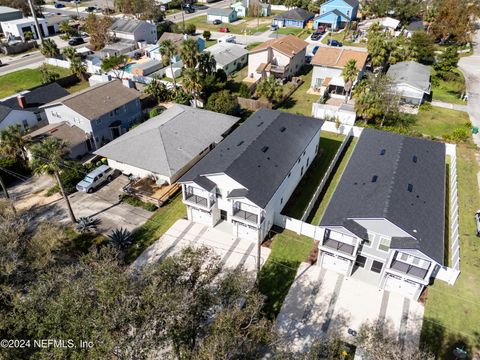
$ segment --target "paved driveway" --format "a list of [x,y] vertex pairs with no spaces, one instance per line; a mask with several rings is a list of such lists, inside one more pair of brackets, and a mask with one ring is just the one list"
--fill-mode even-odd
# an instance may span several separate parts
[[348,329],[358,330],[362,323],[380,320],[384,321],[389,332],[398,337],[399,341],[405,345],[418,347],[424,309],[421,304],[404,298],[400,295],[382,290],[353,278],[347,278],[332,271],[302,263],[298,270],[296,279],[291,287],[277,318],[277,325],[285,346],[294,351],[302,352],[307,350],[314,340],[334,331],[344,337],[347,342],[354,343],[354,338],[347,333]]
[[[186,220],[180,219],[158,240],[143,252],[132,265],[134,269],[138,269],[146,264],[156,262],[167,256],[177,253],[187,246],[206,246],[212,248],[227,268],[235,268],[242,265],[248,272],[256,272],[257,248],[255,243],[249,240],[239,239],[232,239],[230,225],[225,223],[221,223],[222,225],[212,228]],[[265,263],[270,253],[270,249],[261,247],[261,266]]]

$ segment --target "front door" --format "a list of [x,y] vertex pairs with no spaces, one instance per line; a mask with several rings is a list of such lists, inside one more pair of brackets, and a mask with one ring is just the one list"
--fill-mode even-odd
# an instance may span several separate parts
[[220,219],[223,220],[227,220],[227,211],[223,210],[220,210]]
[[118,138],[121,134],[120,131],[120,127],[112,127],[111,130],[112,131],[112,135],[113,139],[114,139]]

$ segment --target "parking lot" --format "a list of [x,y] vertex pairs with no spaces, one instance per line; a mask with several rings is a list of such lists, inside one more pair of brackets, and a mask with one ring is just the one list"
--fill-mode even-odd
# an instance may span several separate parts
[[347,278],[335,272],[308,264],[302,263],[298,270],[295,281],[291,287],[277,318],[277,325],[285,346],[294,351],[302,352],[308,349],[314,340],[332,333],[338,334],[350,343],[355,343],[355,338],[347,332],[348,328],[357,331],[362,324],[380,321],[384,323],[385,331],[396,336],[401,344],[408,347],[413,346],[418,348],[424,312],[424,308],[422,304],[405,298],[398,294],[381,290],[362,281],[352,278]]

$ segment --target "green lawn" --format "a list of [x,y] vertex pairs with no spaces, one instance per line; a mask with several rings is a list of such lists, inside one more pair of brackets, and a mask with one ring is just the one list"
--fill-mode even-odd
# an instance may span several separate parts
[[308,204],[315,192],[332,160],[341,144],[344,137],[332,133],[322,132],[320,142],[320,148],[317,156],[312,163],[310,167],[293,193],[286,205],[282,213],[286,215],[300,220]]
[[454,104],[465,104],[467,103],[459,98],[464,94],[466,90],[465,85],[465,80],[463,74],[457,68],[452,73],[452,80],[446,81],[437,77],[434,69],[432,67],[432,94],[433,100],[436,100]]
[[211,46],[216,44],[217,42],[217,40],[210,40],[206,41],[205,47],[207,48]]
[[[42,84],[42,77],[39,69],[23,69],[1,76],[0,77],[0,98],[6,97],[27,89],[38,86]],[[62,68],[48,65],[51,70],[57,73],[62,77],[67,76],[71,74],[69,69]]]
[[309,116],[311,116],[312,112],[312,104],[319,99],[320,95],[316,95],[306,94],[311,85],[312,75],[313,71],[311,66],[305,66],[304,70],[302,75],[300,75],[304,82],[289,98],[285,100],[279,108],[281,110],[287,112]]
[[90,85],[88,81],[89,80],[83,80],[71,86],[65,88],[71,94],[85,89],[89,87]]
[[479,169],[475,156],[475,150],[471,144],[457,146],[457,172],[458,178],[459,212],[461,266],[461,274],[453,287],[441,281],[436,281],[434,285],[429,287],[421,338],[422,344],[437,355],[438,359],[455,359],[452,355],[452,349],[457,342],[462,341],[468,345],[470,357],[474,350],[480,350],[480,285],[480,241],[475,235],[476,228],[473,216],[480,203],[480,197],[477,185],[477,173]]
[[298,235],[285,229],[282,233],[274,236],[271,246],[271,253],[266,263],[261,270],[259,278],[259,286],[260,290],[266,297],[266,301],[264,307],[264,313],[269,319],[274,319],[280,310],[285,297],[287,295],[291,285],[294,281],[297,270],[300,263],[306,261],[314,245],[314,241],[310,238]]
[[246,50],[250,50],[263,43],[261,42],[253,42],[249,44],[245,47]]
[[340,159],[336,168],[332,171],[331,175],[318,199],[312,212],[307,220],[310,224],[318,225],[329,202],[335,190],[338,183],[355,147],[357,140],[356,138],[353,138],[348,146],[344,151]]
[[366,47],[367,43],[357,43],[352,41],[346,40],[348,36],[349,35],[347,31],[342,31],[340,32],[331,32],[326,35],[323,39],[322,42],[323,44],[327,44],[330,39],[339,41],[340,42],[344,45],[348,46],[365,47]]
[[446,134],[451,134],[454,129],[462,127],[469,122],[469,117],[467,113],[459,111],[427,105],[421,107],[419,112],[416,117],[416,122],[411,129],[417,131],[423,134],[435,137],[441,137]]
[[[193,24],[197,27],[197,31],[202,30],[216,31],[219,32],[220,28],[227,27],[230,33],[245,35],[245,30],[247,30],[246,34],[251,35],[257,32],[257,27],[247,27],[246,22],[236,22],[228,24],[227,23],[223,23],[219,25],[214,25],[210,22],[207,22],[207,16],[205,15],[190,19],[185,21],[185,24]],[[262,32],[268,30],[269,26],[262,24],[259,25],[258,31]],[[181,22],[179,25],[181,26]]]
[[278,28],[278,29],[276,32],[276,33],[284,35],[292,35],[296,36],[304,31],[304,29],[302,28],[286,27]]
[[182,202],[182,195],[178,194],[171,202],[157,210],[146,223],[136,230],[133,243],[127,254],[127,262],[132,262],[149,246],[157,240],[179,219],[186,215],[185,205]]

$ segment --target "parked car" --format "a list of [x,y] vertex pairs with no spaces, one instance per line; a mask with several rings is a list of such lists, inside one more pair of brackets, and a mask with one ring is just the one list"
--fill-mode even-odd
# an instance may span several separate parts
[[476,230],[476,236],[479,237],[480,237],[480,210],[477,210],[476,215],[475,213]]
[[229,31],[228,27],[223,27],[219,29],[219,31],[224,33],[228,33]]
[[63,8],[66,6],[64,5],[59,3],[55,3],[54,7],[58,9],[59,8]]
[[86,12],[90,12],[90,13],[95,11],[97,9],[93,6],[90,6],[85,9]]
[[311,40],[316,41],[320,40],[320,39],[325,33],[325,28],[321,26],[319,26],[315,32],[311,35]]
[[312,50],[312,54],[315,55],[319,48],[319,46],[315,46]]
[[84,39],[80,37],[73,37],[75,38],[72,38],[68,41],[68,45],[72,46],[79,45],[85,43]]
[[85,176],[85,178],[76,185],[76,189],[81,192],[91,193],[97,188],[104,183],[113,179],[114,170],[106,165],[102,165],[97,168]]
[[270,26],[270,30],[273,31],[279,30],[277,29],[279,28],[277,24],[273,24]]
[[186,7],[184,10],[185,13],[188,14],[194,13],[195,11],[194,9],[190,7]]
[[338,41],[333,39],[334,40],[329,40],[327,44],[330,46],[337,47],[342,47],[343,45],[342,43]]
[[214,19],[216,20],[213,20],[212,24],[214,25],[218,25],[222,24],[222,21],[218,19]]

